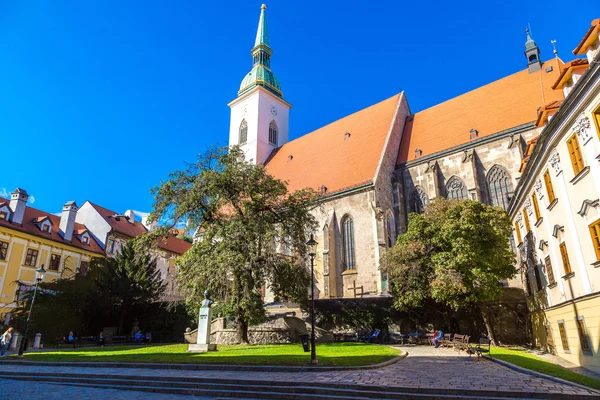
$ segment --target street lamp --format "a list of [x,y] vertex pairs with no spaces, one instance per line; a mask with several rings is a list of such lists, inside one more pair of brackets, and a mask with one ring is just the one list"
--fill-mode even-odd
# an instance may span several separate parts
[[311,262],[311,331],[311,357],[310,364],[317,364],[315,342],[315,325],[314,286],[314,262],[316,254],[317,244],[318,244],[314,239],[312,233],[310,239],[306,243],[308,250],[308,254],[310,258]]
[[37,291],[39,285],[44,279],[45,275],[47,271],[44,268],[44,263],[40,268],[35,271],[35,278],[36,282],[33,296],[31,302],[27,320],[26,322],[24,334],[22,338],[20,343],[18,355],[22,357],[24,350],[25,346],[25,342],[27,339],[28,329],[31,316],[32,309],[34,304]]

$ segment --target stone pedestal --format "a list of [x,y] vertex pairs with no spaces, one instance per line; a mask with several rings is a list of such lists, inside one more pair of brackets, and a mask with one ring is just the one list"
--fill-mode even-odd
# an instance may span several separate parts
[[204,304],[207,302],[203,302],[203,305],[200,309],[198,326],[197,335],[197,344],[189,344],[188,351],[191,352],[199,352],[216,351],[217,347],[216,344],[210,344],[211,334],[212,310],[209,304]]
[[41,333],[37,333],[34,340],[33,347],[34,349],[38,349],[40,348],[41,338]]

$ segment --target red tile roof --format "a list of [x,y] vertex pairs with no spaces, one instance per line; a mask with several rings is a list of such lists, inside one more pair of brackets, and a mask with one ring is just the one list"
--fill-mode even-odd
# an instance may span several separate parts
[[[550,88],[559,73],[561,63],[558,59],[544,63],[541,70],[530,74],[528,70],[524,70],[483,86],[418,113],[407,120],[397,161],[399,165],[414,159],[415,148],[421,149],[423,157],[469,142],[471,129],[477,130],[479,138],[535,121],[537,116],[536,111],[541,104],[564,98],[562,91],[555,91]],[[554,70],[548,73],[544,70],[550,65]]]
[[[133,238],[142,235],[148,231],[148,230],[143,224],[138,221],[131,222],[122,215],[93,203],[89,202],[92,207],[106,220],[114,231]],[[163,249],[170,251],[177,254],[183,254],[193,245],[181,239],[171,236],[167,238],[166,243],[163,241],[158,245]]]
[[588,67],[589,65],[587,58],[581,58],[579,59],[575,59],[569,62],[565,63],[562,69],[560,74],[551,88],[555,89],[560,89],[564,83],[570,79],[572,75],[574,70],[583,69]]
[[373,181],[380,158],[384,148],[387,135],[391,128],[400,97],[398,94],[381,102],[345,117],[290,142],[274,150],[265,163],[267,171],[275,177],[288,182],[288,188],[291,192],[305,188],[312,188],[317,190],[322,186],[326,187],[329,194],[356,187]]
[[573,51],[573,54],[578,55],[583,55],[586,51],[588,46],[594,42],[595,38],[593,36],[593,32],[597,35],[600,30],[600,18],[599,18],[592,21],[590,27],[578,45]]
[[[24,214],[23,221],[21,226],[4,220],[0,220],[0,226],[26,233],[66,245],[89,251],[103,255],[104,253],[100,245],[92,238],[88,244],[83,244],[78,238],[73,237],[71,241],[64,240],[59,233],[60,217],[28,206],[26,206]],[[48,218],[52,224],[51,232],[47,233],[40,230],[35,221],[40,221]],[[74,230],[87,229],[84,225],[75,222]],[[4,202],[0,200],[0,205]]]
[[557,110],[562,104],[564,100],[557,100],[549,103],[545,105],[538,110],[538,116],[536,122],[536,126],[541,126],[547,121],[548,117],[548,113],[554,110]]

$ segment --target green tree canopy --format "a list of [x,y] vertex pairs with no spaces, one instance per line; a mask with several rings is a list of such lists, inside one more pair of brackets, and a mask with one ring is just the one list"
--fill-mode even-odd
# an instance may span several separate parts
[[[396,245],[387,252],[382,261],[382,267],[388,271],[395,307],[401,310],[419,307],[430,299],[456,310],[465,305],[482,305],[498,298],[502,290],[499,281],[515,277],[514,257],[509,241],[511,226],[509,217],[506,212],[497,207],[488,206],[480,202],[467,200],[461,201],[442,199],[436,199],[426,206],[423,214],[410,214],[407,232],[399,236]],[[488,334],[493,340],[493,332],[483,305],[482,314],[488,330]]]
[[165,235],[169,228],[183,223],[197,228],[196,234],[200,238],[177,262],[179,287],[185,292],[188,303],[197,309],[202,299],[204,290],[209,289],[217,300],[230,302],[237,321],[239,342],[247,342],[247,324],[261,321],[265,317],[261,292],[267,284],[277,297],[306,304],[310,276],[306,267],[306,241],[317,225],[310,211],[318,198],[313,190],[307,189],[289,193],[286,183],[269,175],[263,166],[246,162],[242,151],[237,147],[227,148],[214,148],[199,156],[197,163],[170,174],[169,179],[153,190],[155,197],[154,209],[150,216],[151,220],[169,221],[167,226],[148,233],[145,243],[153,243],[158,236]]

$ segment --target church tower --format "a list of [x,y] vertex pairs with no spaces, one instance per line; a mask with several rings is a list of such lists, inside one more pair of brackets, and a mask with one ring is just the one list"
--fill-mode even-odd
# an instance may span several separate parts
[[540,58],[540,49],[532,38],[530,34],[529,27],[526,30],[526,37],[527,39],[525,45],[526,49],[524,53],[526,55],[528,62],[529,73],[535,72],[541,69],[542,65]]
[[266,17],[266,5],[262,4],[255,44],[251,51],[253,65],[251,71],[243,78],[237,98],[228,104],[231,108],[229,146],[239,144],[246,155],[246,159],[259,164],[264,163],[274,149],[281,146],[288,141],[288,121],[291,104],[284,100],[279,81],[271,70],[271,61],[272,51],[269,45],[268,31]]

